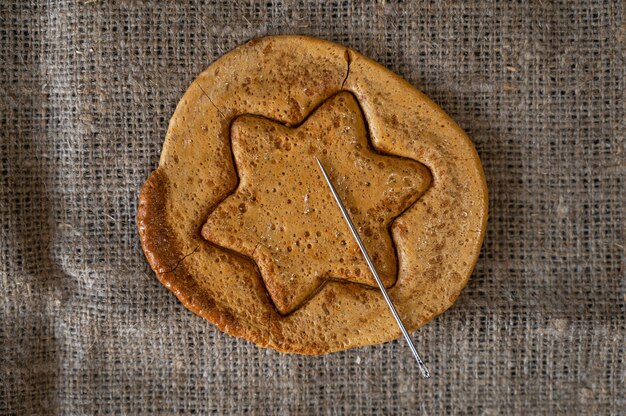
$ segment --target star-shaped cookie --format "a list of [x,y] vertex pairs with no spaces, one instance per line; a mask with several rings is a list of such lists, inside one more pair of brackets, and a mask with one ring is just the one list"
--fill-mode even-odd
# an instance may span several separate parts
[[351,93],[341,92],[328,99],[298,127],[290,128],[262,117],[247,115],[238,117],[231,125],[232,150],[239,179],[238,188],[210,213],[202,231],[203,238],[213,243],[252,258],[257,264],[266,287],[278,311],[284,315],[292,312],[317,293],[322,284],[331,279],[375,286],[374,281],[315,163],[315,156],[320,157],[360,233],[385,285],[390,286],[395,283],[397,268],[396,254],[389,230],[392,221],[418,199],[430,185],[431,175],[422,164],[410,159],[380,154],[371,149],[364,120],[358,103]]

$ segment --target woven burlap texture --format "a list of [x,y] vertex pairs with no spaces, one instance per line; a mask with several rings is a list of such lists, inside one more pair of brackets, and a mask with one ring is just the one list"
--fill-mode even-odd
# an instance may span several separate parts
[[[1,4],[0,211],[0,414],[200,413],[237,414],[560,414],[619,414],[626,406],[624,221],[624,12],[619,1],[527,2],[384,2],[370,3],[293,1],[176,3],[28,1]],[[185,308],[151,273],[140,247],[135,221],[139,188],[156,165],[170,118],[180,98],[197,74],[223,53],[252,38],[270,34],[312,35],[350,46],[403,76],[445,109],[473,139],[484,165],[490,192],[490,219],[483,251],[471,281],[454,307],[413,335],[435,378],[423,381],[403,340],[317,357],[283,355],[223,334]]]

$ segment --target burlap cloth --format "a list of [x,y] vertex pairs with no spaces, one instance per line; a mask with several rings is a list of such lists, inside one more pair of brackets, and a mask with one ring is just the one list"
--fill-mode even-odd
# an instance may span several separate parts
[[[620,414],[626,405],[624,221],[625,37],[621,2],[484,2],[465,5],[435,1],[418,4],[282,1],[233,3],[221,0],[211,2],[151,5],[134,2],[18,2],[0,5],[1,100],[0,272],[0,414],[194,413],[309,414],[502,414]],[[345,44],[386,65],[432,97],[470,134],[484,163],[490,191],[490,221],[483,251],[471,282],[453,308],[413,335],[435,378],[423,381],[403,341],[316,357],[282,355],[220,333],[212,325],[186,310],[150,271],[140,248],[135,222],[138,189],[156,165],[169,120],[180,97],[196,75],[223,53],[253,37],[283,33],[307,34]]]

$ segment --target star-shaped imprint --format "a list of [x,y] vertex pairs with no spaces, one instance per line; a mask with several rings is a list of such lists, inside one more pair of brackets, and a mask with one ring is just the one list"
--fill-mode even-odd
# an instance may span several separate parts
[[258,266],[266,287],[278,311],[284,315],[292,312],[316,294],[322,284],[329,280],[349,281],[375,287],[375,282],[317,167],[314,156],[318,156],[326,168],[363,239],[386,287],[395,284],[397,268],[396,254],[389,230],[392,221],[419,198],[427,189],[431,180],[430,172],[421,164],[410,159],[380,154],[372,150],[368,140],[366,127],[359,105],[351,93],[341,92],[328,99],[297,128],[290,128],[262,117],[247,115],[238,117],[231,125],[232,150],[239,177],[238,188],[211,212],[202,230],[203,237],[209,241],[252,258]]

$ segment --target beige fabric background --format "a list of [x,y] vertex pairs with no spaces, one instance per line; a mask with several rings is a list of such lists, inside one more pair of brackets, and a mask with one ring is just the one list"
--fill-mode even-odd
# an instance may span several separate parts
[[[3,2],[0,6],[1,105],[0,110],[0,414],[170,414],[174,413],[325,414],[621,414],[626,409],[624,219],[625,164],[624,153],[624,11],[619,1],[447,2],[387,2],[367,3],[272,0],[235,3],[225,0],[147,5],[142,2],[66,1],[30,1]],[[454,307],[414,336],[435,378],[421,380],[407,348],[401,341],[319,357],[286,356],[225,335],[187,310],[154,278],[141,251],[135,224],[138,189],[156,165],[168,122],[177,102],[194,77],[220,55],[250,38],[279,33],[307,34],[342,43],[388,66],[433,98],[471,135],[484,164],[490,190],[490,218],[486,242],[471,282]]]

